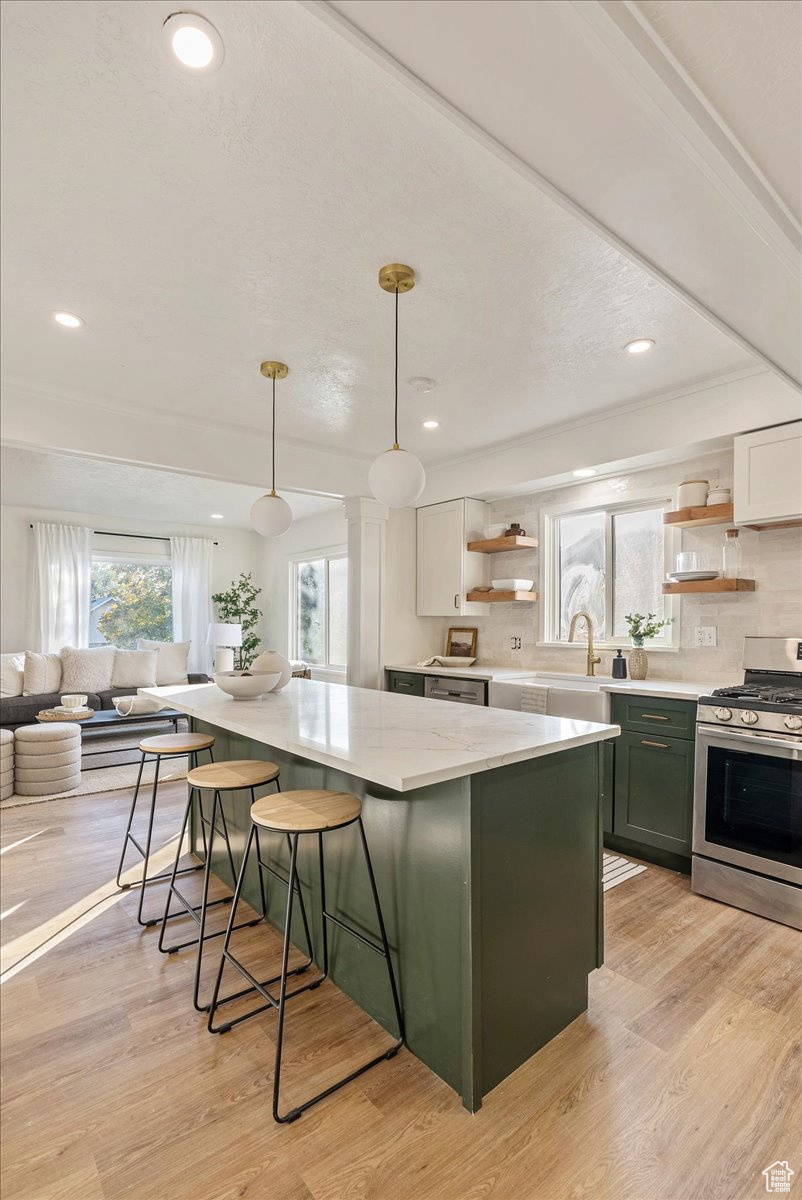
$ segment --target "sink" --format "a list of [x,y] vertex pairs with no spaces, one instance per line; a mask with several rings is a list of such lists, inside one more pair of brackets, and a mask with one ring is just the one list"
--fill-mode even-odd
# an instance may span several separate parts
[[527,684],[539,684],[549,687],[546,714],[551,716],[607,723],[609,715],[609,695],[599,690],[602,683],[610,682],[605,678],[589,678],[585,676],[540,672],[528,678],[489,684],[489,702],[490,706],[520,710],[520,689]]
[[532,683],[541,683],[549,687],[547,702],[547,715],[606,723],[609,716],[609,698],[606,693],[600,692],[600,685],[608,681],[604,678],[591,677],[561,673],[536,672],[532,679]]

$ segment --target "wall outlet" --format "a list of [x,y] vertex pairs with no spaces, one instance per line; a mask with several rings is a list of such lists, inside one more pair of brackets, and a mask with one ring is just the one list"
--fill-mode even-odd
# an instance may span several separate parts
[[717,643],[716,638],[716,626],[702,626],[700,627],[695,627],[695,646],[700,647],[715,647]]
[[521,650],[522,646],[522,640],[520,636],[514,635],[510,637],[510,647],[512,651],[516,651]]

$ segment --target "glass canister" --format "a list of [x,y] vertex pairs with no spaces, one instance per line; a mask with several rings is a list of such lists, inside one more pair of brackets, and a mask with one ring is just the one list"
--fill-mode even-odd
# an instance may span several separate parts
[[736,579],[742,576],[742,554],[738,529],[728,529],[725,533],[722,555],[723,575],[725,579]]

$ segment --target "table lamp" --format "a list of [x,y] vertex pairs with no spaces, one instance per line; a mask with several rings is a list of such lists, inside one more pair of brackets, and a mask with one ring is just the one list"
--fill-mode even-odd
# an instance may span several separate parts
[[215,648],[214,663],[216,672],[227,672],[234,670],[234,657],[233,648],[242,646],[242,624],[228,623],[210,623],[208,627],[207,645]]

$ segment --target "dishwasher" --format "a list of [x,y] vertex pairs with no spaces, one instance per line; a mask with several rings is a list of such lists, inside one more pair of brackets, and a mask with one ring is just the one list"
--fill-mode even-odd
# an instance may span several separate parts
[[451,677],[430,676],[426,675],[424,681],[424,697],[469,704],[482,705],[487,705],[487,682],[483,680],[467,680]]

